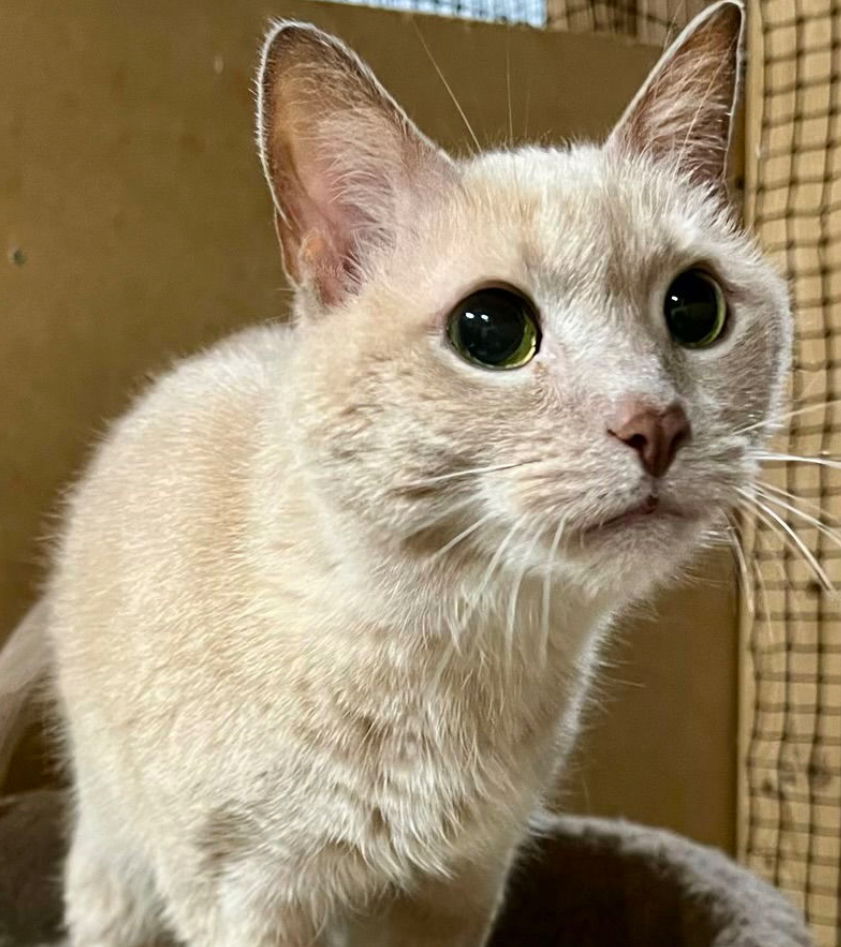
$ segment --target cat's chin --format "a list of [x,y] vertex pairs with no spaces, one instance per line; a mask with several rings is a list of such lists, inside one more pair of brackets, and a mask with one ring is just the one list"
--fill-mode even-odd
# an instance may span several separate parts
[[583,526],[569,541],[564,551],[567,561],[601,575],[617,588],[626,584],[633,586],[655,584],[668,580],[692,555],[710,524],[708,516],[676,505],[658,504],[653,508],[647,502],[629,508],[609,518]]

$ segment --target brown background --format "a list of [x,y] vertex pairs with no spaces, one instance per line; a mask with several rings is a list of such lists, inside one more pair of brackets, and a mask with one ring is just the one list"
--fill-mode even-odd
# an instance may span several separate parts
[[[35,593],[51,509],[108,419],[118,413],[149,372],[243,324],[284,313],[287,299],[253,141],[251,83],[259,37],[269,16],[298,15],[338,32],[360,51],[421,126],[444,145],[461,153],[470,147],[469,137],[421,42],[420,31],[484,145],[524,139],[557,142],[565,136],[601,136],[609,129],[656,57],[656,51],[613,38],[576,36],[322,4],[151,0],[137,5],[90,0],[68,4],[31,0],[4,11],[4,55],[0,62],[0,221],[6,254],[0,265],[3,331],[0,361],[0,638],[5,636]],[[720,561],[702,570],[704,582],[671,595],[657,607],[659,618],[626,622],[599,691],[604,711],[595,712],[567,784],[566,804],[595,812],[620,813],[729,847],[733,847],[736,618],[728,563]]]

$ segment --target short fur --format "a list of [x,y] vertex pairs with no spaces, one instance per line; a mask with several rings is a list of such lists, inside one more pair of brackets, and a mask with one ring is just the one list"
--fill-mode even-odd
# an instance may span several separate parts
[[[67,918],[74,947],[142,947],[169,930],[191,947],[302,947],[319,942],[398,947],[482,945],[514,854],[572,742],[600,643],[617,614],[674,575],[752,480],[763,421],[775,412],[791,343],[786,289],[736,223],[724,195],[722,171],[738,75],[741,7],[726,0],[703,14],[666,56],[605,146],[501,151],[454,163],[420,134],[356,57],[337,41],[303,24],[277,24],[266,41],[259,83],[259,138],[288,271],[298,286],[294,325],[253,329],[183,362],[159,380],[111,430],[70,500],[49,591],[49,632],[76,793],[77,817],[66,877]],[[468,292],[488,282],[516,286],[535,300],[544,335],[538,355],[522,369],[492,373],[461,360],[446,340],[446,316]],[[731,320],[725,337],[710,349],[684,350],[670,339],[662,315],[662,296],[676,273],[699,263],[717,275],[727,294]],[[693,434],[656,485],[610,428],[629,402],[685,408]],[[613,529],[598,527],[654,492],[664,511]]]

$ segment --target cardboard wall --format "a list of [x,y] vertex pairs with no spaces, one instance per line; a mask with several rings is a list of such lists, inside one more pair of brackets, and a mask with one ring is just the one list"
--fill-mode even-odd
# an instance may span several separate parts
[[[299,16],[339,33],[360,51],[421,126],[445,146],[464,153],[471,140],[423,45],[434,55],[482,144],[599,136],[609,129],[656,57],[656,51],[613,38],[561,34],[307,2],[152,0],[136,5],[90,0],[67,4],[30,0],[4,11],[4,55],[0,61],[0,214],[5,256],[0,263],[0,639],[8,632],[36,591],[44,545],[61,488],[78,469],[95,438],[148,375],[172,359],[245,324],[283,314],[287,300],[268,205],[253,147],[251,82],[258,42],[268,16]],[[648,820],[727,847],[732,843],[735,623],[727,567],[714,566],[719,583],[668,596],[657,619],[626,624],[627,645],[601,689],[608,712],[597,715],[569,783],[568,804]]]

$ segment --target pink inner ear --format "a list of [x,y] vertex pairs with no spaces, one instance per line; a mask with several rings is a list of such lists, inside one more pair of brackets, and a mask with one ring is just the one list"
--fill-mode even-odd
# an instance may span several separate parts
[[313,281],[319,288],[319,293],[324,303],[332,306],[340,298],[346,279],[350,274],[350,259],[353,252],[349,242],[350,226],[342,206],[328,180],[318,174],[313,174],[296,162],[298,173],[303,179],[289,196],[289,213],[292,217],[291,230],[294,245],[287,248],[296,258],[296,267],[301,281]]
[[260,76],[261,153],[277,209],[277,229],[289,274],[298,284],[309,284],[325,304],[333,304],[358,286],[373,255],[394,240],[406,209],[425,188],[440,188],[443,177],[452,171],[450,163],[412,124],[359,59],[339,41],[301,23],[281,25],[267,41]]
[[[364,167],[342,167],[341,158],[331,156],[332,152],[342,148],[341,140],[336,140],[320,149],[297,148],[294,162],[297,185],[288,196],[291,229],[298,247],[289,250],[297,253],[300,277],[305,281],[314,281],[324,304],[333,305],[359,282],[362,259],[373,250],[373,242],[382,236],[368,208],[386,209],[383,195],[389,190],[386,181],[377,178],[377,168],[367,172]],[[381,167],[380,171],[384,176],[387,169]]]
[[611,135],[610,142],[629,152],[648,155],[657,160],[668,160],[691,179],[701,183],[715,183],[723,181],[738,83],[742,18],[741,8],[734,3],[724,3],[710,13],[702,13],[666,53]]

